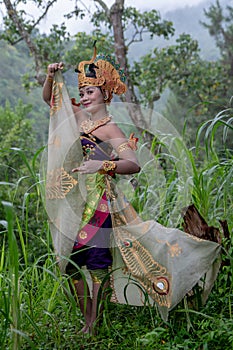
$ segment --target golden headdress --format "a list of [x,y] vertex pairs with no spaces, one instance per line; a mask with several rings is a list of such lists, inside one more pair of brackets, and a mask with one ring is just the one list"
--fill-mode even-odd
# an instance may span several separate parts
[[[104,102],[109,103],[113,97],[113,93],[119,95],[124,94],[127,88],[124,82],[126,79],[124,72],[120,69],[120,65],[115,63],[114,59],[109,55],[97,55],[96,45],[94,47],[94,53],[92,59],[88,61],[84,61],[80,62],[76,70],[78,73],[78,84],[79,88],[86,86],[96,86],[101,87],[102,91],[108,91],[109,95],[107,100]],[[94,70],[94,75],[93,77],[88,74],[85,69],[88,64],[89,68],[89,73]]]

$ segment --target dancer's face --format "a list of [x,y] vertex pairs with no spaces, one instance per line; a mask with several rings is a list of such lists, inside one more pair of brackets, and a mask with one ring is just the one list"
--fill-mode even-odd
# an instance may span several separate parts
[[81,88],[80,88],[79,92],[80,98],[80,102],[83,107],[87,109],[88,109],[89,112],[94,112],[98,107],[104,103],[104,99],[103,94],[100,88],[99,87],[91,86],[86,86]]

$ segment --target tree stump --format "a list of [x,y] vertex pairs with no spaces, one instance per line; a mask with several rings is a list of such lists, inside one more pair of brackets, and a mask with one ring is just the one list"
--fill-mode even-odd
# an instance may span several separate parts
[[[213,241],[217,243],[221,244],[222,240],[222,235],[219,229],[213,226],[208,226],[207,222],[205,220],[201,215],[193,203],[192,205],[191,205],[184,209],[183,214],[183,228],[185,232],[195,236],[202,239]],[[227,224],[226,222],[225,225],[225,229],[226,231]],[[224,225],[222,225],[223,231],[224,229]],[[229,229],[228,232],[229,234]]]

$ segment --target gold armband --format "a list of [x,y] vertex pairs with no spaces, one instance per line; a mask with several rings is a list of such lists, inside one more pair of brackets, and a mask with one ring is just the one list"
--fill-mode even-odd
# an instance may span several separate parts
[[131,150],[131,146],[129,144],[127,140],[126,142],[125,142],[120,145],[119,145],[117,149],[118,153],[120,153],[126,150]]
[[131,133],[129,139],[125,142],[119,145],[117,149],[117,152],[120,153],[126,150],[131,150],[135,151],[137,150],[137,146],[138,138],[134,137],[134,133]]
[[106,172],[115,170],[116,166],[116,163],[115,162],[106,160],[107,161],[103,161],[102,167],[105,172],[106,170]]

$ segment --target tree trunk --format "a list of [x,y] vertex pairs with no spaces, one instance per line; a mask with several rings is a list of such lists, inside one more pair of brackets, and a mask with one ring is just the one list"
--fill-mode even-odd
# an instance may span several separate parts
[[26,43],[32,56],[34,57],[35,61],[36,79],[40,74],[42,63],[39,57],[36,47],[31,39],[30,34],[26,30],[22,21],[18,15],[17,11],[9,0],[4,0],[4,3],[6,7],[7,11],[9,17],[15,25],[19,33],[22,37],[22,38]]
[[[37,47],[34,43],[31,37],[30,33],[26,28],[16,9],[10,0],[3,0],[9,17],[14,24],[21,38],[20,40],[24,40],[29,50],[33,58],[34,56],[35,68],[35,73],[36,71],[35,77],[37,81],[40,85],[43,85],[44,81],[44,74],[42,71],[42,60],[40,54]],[[31,30],[44,18],[47,13],[49,9],[57,0],[53,0],[48,3],[43,12],[39,18],[34,24],[31,28]]]
[[115,54],[119,63],[121,67],[124,71],[127,77],[126,84],[128,88],[125,94],[125,100],[128,104],[129,115],[136,126],[141,129],[149,129],[148,125],[146,121],[143,116],[137,97],[134,90],[134,87],[129,76],[128,72],[127,51],[127,47],[125,46],[124,29],[123,31],[122,19],[124,8],[124,0],[116,0],[112,6],[110,12],[109,19],[113,29],[114,40],[115,50]]

